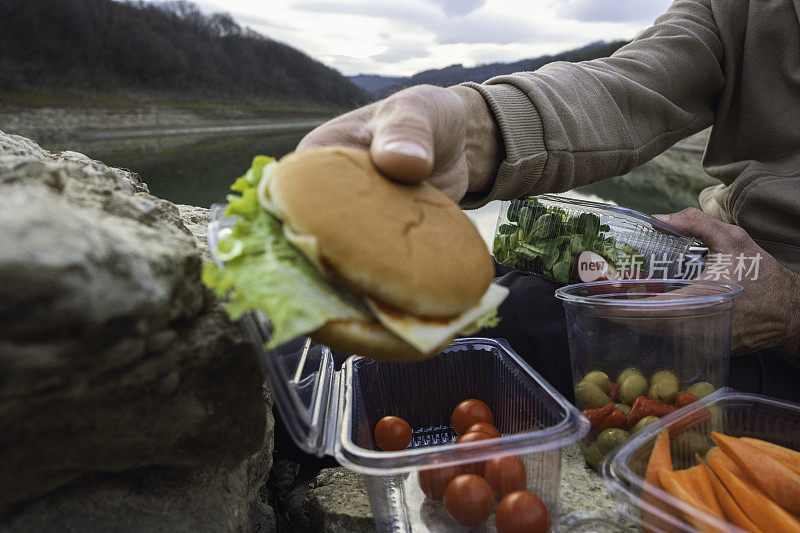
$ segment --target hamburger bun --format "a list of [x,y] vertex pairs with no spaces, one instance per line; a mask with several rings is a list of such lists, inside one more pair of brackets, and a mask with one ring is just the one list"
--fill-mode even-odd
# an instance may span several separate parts
[[[485,243],[469,219],[453,201],[428,183],[402,184],[387,179],[375,168],[367,151],[345,147],[324,147],[288,154],[274,167],[264,188],[267,200],[294,236],[306,244],[300,248],[332,278],[359,294],[368,296],[391,309],[425,318],[454,317],[475,305],[486,291],[493,278],[493,264]],[[379,335],[373,327],[358,326],[356,337],[366,344]],[[360,350],[344,350],[356,353]]]
[[408,362],[417,361],[429,358],[437,354],[447,346],[452,339],[429,353],[421,352],[381,325],[377,320],[368,322],[347,320],[335,320],[329,322],[309,335],[316,341],[326,345],[334,350],[349,354],[364,354],[373,359],[397,362]]

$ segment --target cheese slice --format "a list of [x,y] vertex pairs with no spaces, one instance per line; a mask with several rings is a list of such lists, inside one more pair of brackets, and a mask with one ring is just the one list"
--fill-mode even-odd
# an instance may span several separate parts
[[278,164],[277,161],[272,161],[265,166],[262,171],[262,177],[258,184],[256,189],[258,201],[265,210],[279,218],[281,218],[271,200],[269,192],[269,185],[272,178],[272,174]]
[[471,324],[486,313],[498,307],[509,294],[508,288],[492,283],[477,304],[460,315],[446,320],[428,320],[387,310],[382,306],[369,298],[365,298],[370,309],[382,325],[422,352],[427,353],[440,346],[455,336],[458,331]]

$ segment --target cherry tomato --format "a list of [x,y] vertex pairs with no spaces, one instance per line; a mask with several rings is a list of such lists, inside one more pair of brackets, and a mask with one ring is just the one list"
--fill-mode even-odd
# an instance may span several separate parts
[[488,423],[484,422],[478,422],[473,424],[466,430],[465,434],[475,431],[479,431],[487,434],[494,438],[500,438],[501,434],[498,429],[494,426]]
[[453,428],[457,435],[462,435],[472,425],[478,422],[486,422],[493,425],[494,421],[492,413],[488,406],[482,401],[475,399],[469,399],[463,401],[456,406],[452,413],[451,420]]
[[[486,433],[477,431],[473,432],[467,432],[457,439],[456,443],[462,443],[473,442],[492,438]],[[484,475],[485,461],[478,461],[480,462],[471,463],[463,465],[462,466],[463,473],[467,473],[482,476]]]
[[498,533],[546,533],[550,527],[550,519],[549,514],[544,504],[539,497],[527,491],[522,490],[513,492],[505,496],[498,505],[495,515],[495,520]]
[[395,416],[385,416],[376,424],[374,434],[375,440],[378,447],[384,451],[391,451],[404,450],[409,446],[412,436],[412,431],[410,425],[404,420]]
[[462,470],[460,466],[448,466],[445,467],[423,470],[418,473],[418,481],[421,488],[427,498],[434,500],[442,500],[447,485],[456,477],[462,474]]
[[512,492],[525,489],[527,485],[527,478],[524,464],[520,458],[516,456],[507,456],[486,461],[484,476],[487,482],[493,490],[498,499]]
[[463,474],[452,480],[448,485],[444,494],[444,506],[452,518],[461,525],[468,526],[474,526],[485,522],[489,517],[494,509],[495,501],[492,490],[483,478],[470,474]]

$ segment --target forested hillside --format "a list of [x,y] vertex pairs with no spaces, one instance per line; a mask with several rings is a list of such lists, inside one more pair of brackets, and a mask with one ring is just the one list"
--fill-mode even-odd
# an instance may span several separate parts
[[254,103],[302,105],[317,107],[352,107],[367,101],[367,94],[339,73],[293,48],[238,25],[226,14],[204,16],[195,5],[184,1],[151,4],[105,0],[0,0],[0,89],[18,91],[60,90],[176,98],[250,101]]
[[403,88],[420,84],[430,84],[442,86],[448,86],[468,81],[481,82],[495,76],[517,72],[535,70],[548,63],[555,61],[566,61],[575,62],[609,56],[628,41],[594,42],[583,47],[552,55],[548,55],[507,63],[492,63],[466,68],[459,64],[440,69],[427,70],[405,78],[386,77],[371,75],[350,76],[350,79],[359,86],[379,97],[385,96]]

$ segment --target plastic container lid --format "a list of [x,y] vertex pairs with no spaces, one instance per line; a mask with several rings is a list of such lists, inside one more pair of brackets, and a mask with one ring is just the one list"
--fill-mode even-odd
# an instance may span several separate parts
[[[332,352],[327,346],[313,344],[310,339],[301,338],[269,351],[262,349],[270,334],[268,319],[262,313],[248,313],[240,320],[248,335],[256,341],[261,351],[259,359],[262,369],[271,382],[277,405],[288,431],[301,449],[317,456],[331,455],[351,470],[370,475],[390,475],[408,472],[433,464],[440,466],[483,460],[504,455],[530,453],[558,448],[581,438],[589,429],[589,422],[580,412],[534,371],[503,341],[479,338],[457,340],[446,351],[464,350],[469,346],[501,352],[519,378],[533,383],[550,404],[562,414],[559,422],[550,426],[486,441],[458,445],[452,444],[419,447],[396,452],[375,451],[352,445],[349,438],[351,419],[352,374],[363,357],[349,357],[340,371],[336,371]],[[210,250],[216,250],[217,243],[235,224],[236,218],[224,216],[225,205],[216,204],[211,207],[211,220],[208,230]]]
[[693,309],[709,307],[730,307],[734,299],[743,292],[743,287],[735,283],[707,280],[651,280],[631,279],[629,280],[611,280],[577,284],[558,288],[555,292],[555,296],[570,305],[593,307],[616,308],[641,312],[652,310],[657,312],[670,310]]
[[591,281],[600,277],[591,277],[592,272],[581,273],[575,266],[586,261],[610,264],[608,277],[639,277],[639,271],[650,277],[665,279],[694,279],[702,271],[708,250],[703,244],[675,227],[648,215],[620,206],[552,195],[540,195],[503,202],[500,209],[492,252],[499,263],[562,283]]

